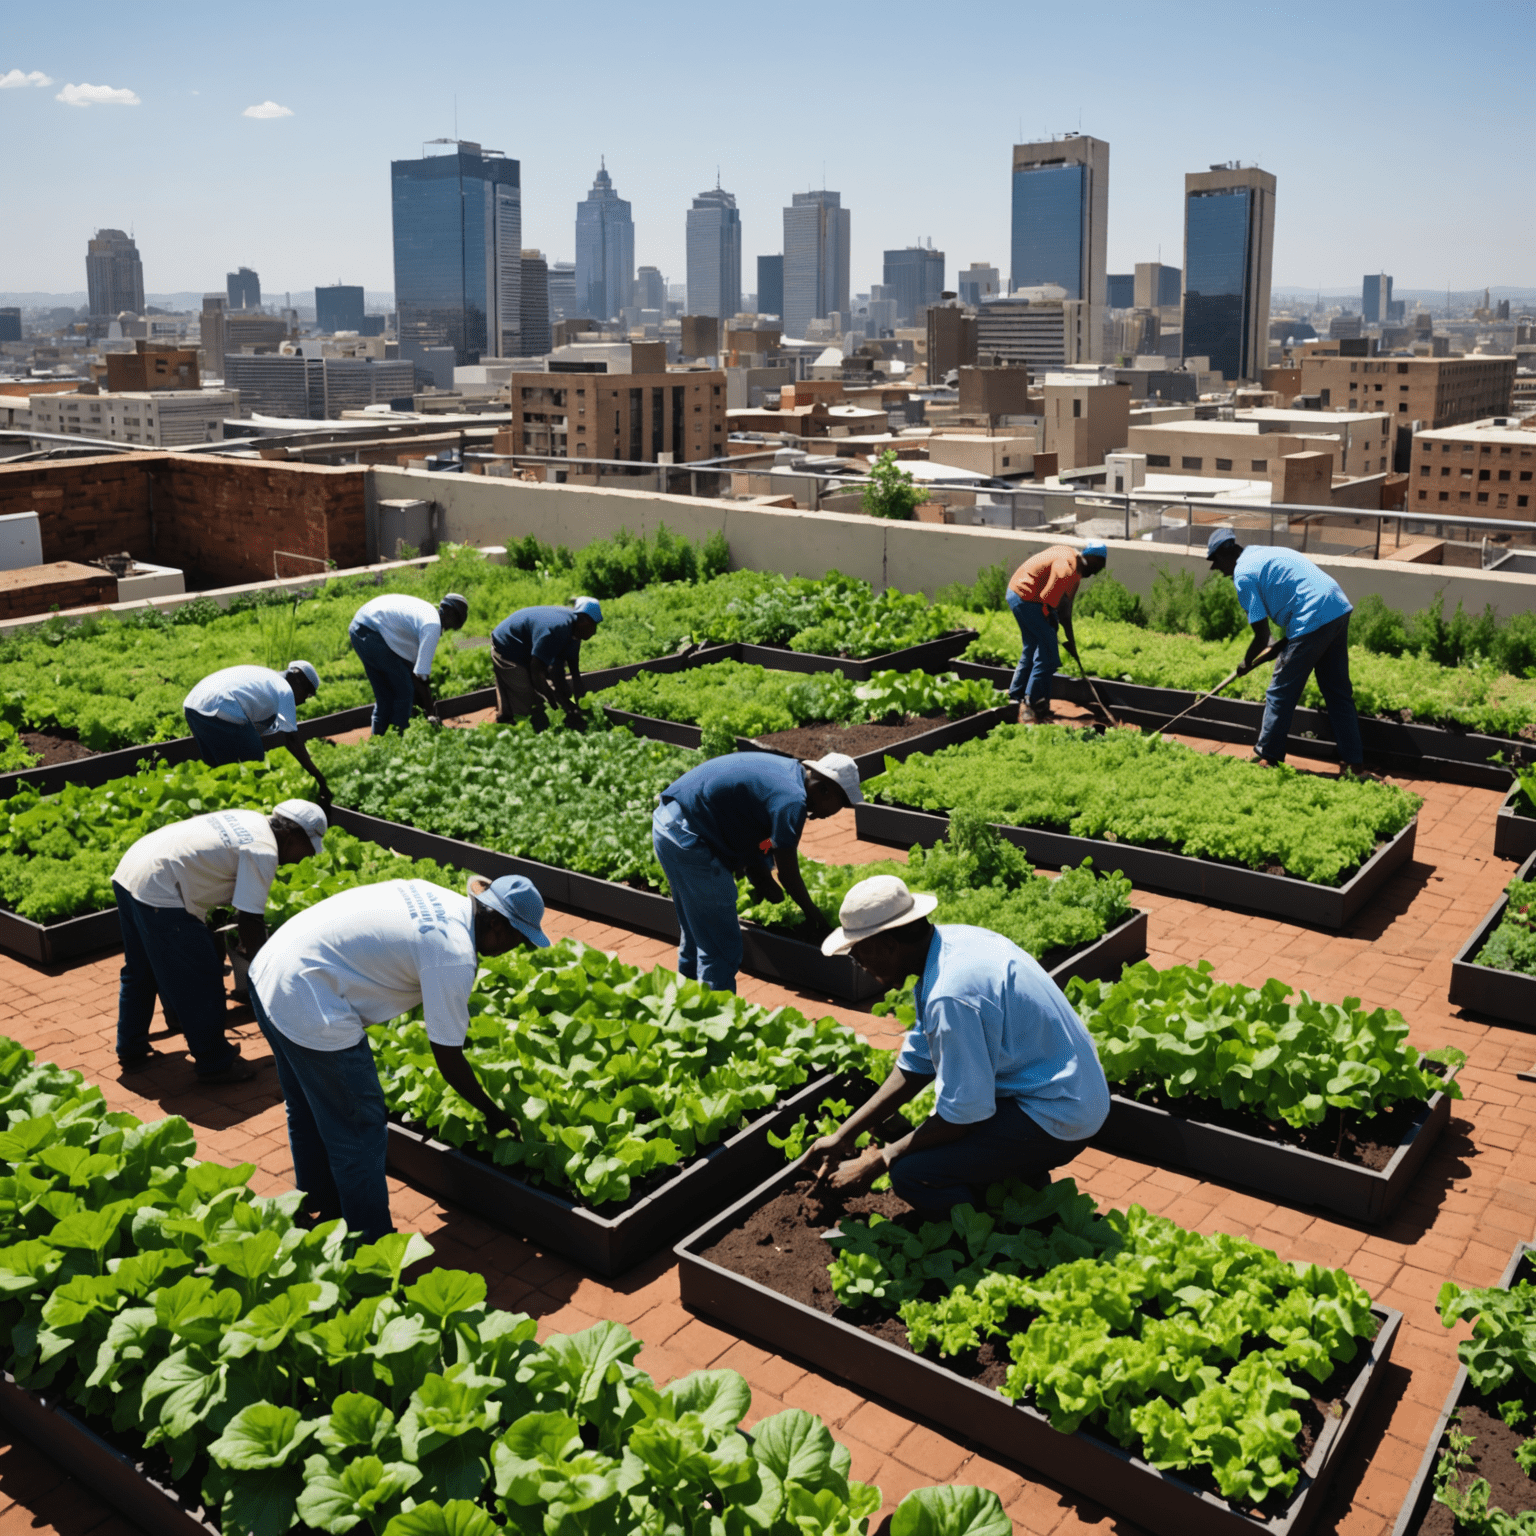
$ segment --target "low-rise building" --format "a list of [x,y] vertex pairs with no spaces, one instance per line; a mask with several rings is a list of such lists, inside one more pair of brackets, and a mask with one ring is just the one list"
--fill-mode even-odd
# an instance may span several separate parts
[[1408,511],[1441,512],[1452,510],[1479,517],[1536,518],[1536,424],[1521,423],[1517,418],[1504,416],[1416,434],[1413,442],[1408,503]]
[[157,389],[89,394],[38,394],[31,396],[31,428],[35,433],[80,437],[166,448],[218,440],[223,437],[223,421],[240,413],[239,391],[203,389],[185,390]]
[[[1129,426],[1127,448],[1146,455],[1147,471],[1168,471],[1182,475],[1229,479],[1276,478],[1281,460],[1297,454],[1327,453],[1334,476],[1354,478],[1386,472],[1378,467],[1379,453],[1368,458],[1346,430],[1336,430],[1326,413],[1250,413],[1241,421],[1173,421]],[[1303,418],[1307,425],[1291,427],[1282,422],[1268,423],[1258,418],[1268,415]]]
[[721,370],[694,370],[643,372],[513,373],[508,384],[513,423],[496,438],[498,453],[565,458],[658,462],[662,454],[670,453],[675,464],[725,457],[727,436],[726,374]]
[[1036,375],[1095,358],[1099,347],[1091,334],[1089,304],[1068,298],[1063,288],[1049,284],[1020,290],[990,299],[979,305],[976,322],[976,348],[978,357],[992,356],[1013,364],[1024,364]]
[[1319,397],[1323,410],[1383,411],[1402,427],[1416,421],[1433,430],[1509,414],[1516,364],[1515,357],[1476,354],[1460,357],[1411,357],[1359,355],[1328,355],[1305,351],[1300,359],[1301,394]]
[[284,354],[229,354],[224,361],[225,384],[238,392],[243,415],[260,414],[294,419],[339,420],[343,411],[414,397],[416,370],[412,360],[383,360],[367,357],[305,356],[295,352]]
[[1095,378],[1077,379],[1059,375],[1047,375],[1044,386],[1044,452],[1056,455],[1060,471],[1102,464],[1109,453],[1127,446],[1131,392],[1129,385],[1101,382]]

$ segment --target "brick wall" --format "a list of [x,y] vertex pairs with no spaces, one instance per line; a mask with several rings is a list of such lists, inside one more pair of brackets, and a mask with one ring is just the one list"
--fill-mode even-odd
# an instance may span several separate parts
[[54,608],[64,609],[93,604],[109,604],[117,601],[117,582],[109,572],[65,560],[34,567],[0,573],[0,619],[44,615]]
[[150,559],[151,517],[149,463],[161,457],[118,454],[39,465],[22,465],[0,468],[0,514],[34,511],[38,514],[44,559],[85,561],[125,549]]

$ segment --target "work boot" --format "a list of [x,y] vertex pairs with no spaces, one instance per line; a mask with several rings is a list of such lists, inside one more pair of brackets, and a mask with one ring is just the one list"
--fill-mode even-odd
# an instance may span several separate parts
[[1052,718],[1049,700],[1025,700],[1020,706],[1019,723],[1031,725],[1049,722]]
[[250,1081],[257,1075],[258,1066],[242,1058],[237,1048],[234,1057],[224,1068],[212,1073],[198,1073],[196,1079],[199,1084],[212,1086],[231,1085]]

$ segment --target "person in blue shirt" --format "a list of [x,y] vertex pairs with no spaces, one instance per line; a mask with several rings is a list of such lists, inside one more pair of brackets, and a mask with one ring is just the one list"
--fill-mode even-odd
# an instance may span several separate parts
[[579,730],[584,723],[576,702],[581,692],[579,659],[581,643],[593,636],[604,615],[595,597],[581,596],[570,607],[534,606],[514,611],[492,631],[492,658],[498,702],[497,723],[509,724],[521,717],[528,717],[535,731],[542,731],[549,724],[545,706],[548,701],[563,711],[567,724]]
[[[804,937],[819,941],[829,928],[808,894],[798,863],[798,848],[807,817],[823,818],[862,801],[857,766],[849,756],[834,753],[805,763],[770,752],[729,753],[703,762],[665,789],[653,817],[653,847],[669,882],[680,929],[678,972],[717,990],[734,991],[744,948],[737,913],[737,878],[744,873],[758,901],[795,900],[805,917]],[[783,889],[772,878],[775,867]]]
[[[887,1170],[895,1193],[927,1219],[946,1219],[954,1205],[982,1205],[988,1184],[1014,1178],[1037,1186],[1082,1149],[1110,1112],[1110,1092],[1090,1034],[1064,995],[1036,960],[1006,938],[983,928],[931,923],[937,897],[911,893],[901,879],[886,874],[861,881],[848,892],[840,911],[840,926],[821,946],[827,955],[847,953],[888,988],[916,975],[916,1020],[883,1086],[836,1131],[812,1144],[812,1169],[835,1190],[851,1191]],[[935,1111],[913,1131],[892,1144],[855,1151],[859,1135],[876,1127],[930,1083],[936,1085]]]
[[[1340,586],[1305,556],[1287,547],[1242,547],[1231,528],[1221,526],[1209,536],[1207,558],[1213,568],[1232,579],[1254,634],[1238,675],[1254,669],[1272,648],[1278,650],[1255,750],[1256,759],[1269,767],[1284,761],[1291,721],[1309,676],[1316,673],[1339,753],[1342,777],[1364,777],[1362,741],[1349,672],[1348,628],[1352,607]],[[1281,639],[1271,642],[1271,622],[1284,631]]]

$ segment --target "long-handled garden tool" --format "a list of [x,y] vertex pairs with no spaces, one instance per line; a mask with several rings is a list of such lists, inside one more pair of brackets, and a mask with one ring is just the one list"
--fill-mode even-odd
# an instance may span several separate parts
[[1093,679],[1087,672],[1075,650],[1071,653],[1084,680],[1087,684],[1097,706],[1111,726],[1118,727],[1121,723],[1108,708],[1099,692]]
[[1174,724],[1191,714],[1204,703],[1221,694],[1242,675],[1272,658],[1281,647],[1270,646],[1260,653],[1249,667],[1239,666],[1208,692],[1198,696],[1191,705],[1158,728],[1144,727],[1149,733],[1160,734],[1167,732]]

